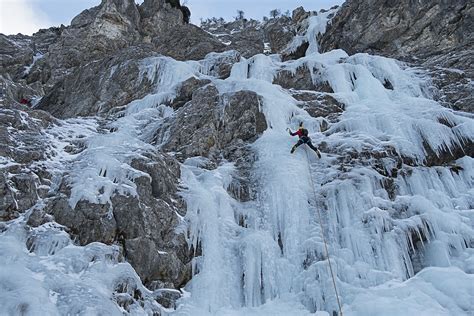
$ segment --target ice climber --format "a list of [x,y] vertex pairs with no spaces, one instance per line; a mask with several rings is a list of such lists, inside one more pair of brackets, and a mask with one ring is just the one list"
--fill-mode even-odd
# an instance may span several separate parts
[[313,145],[309,136],[308,135],[308,130],[303,127],[303,123],[301,122],[297,131],[293,133],[290,129],[287,129],[292,137],[297,135],[299,138],[298,142],[293,146],[290,152],[293,154],[297,147],[298,147],[303,144],[307,145],[317,154],[318,158],[321,158],[321,155],[318,149]]

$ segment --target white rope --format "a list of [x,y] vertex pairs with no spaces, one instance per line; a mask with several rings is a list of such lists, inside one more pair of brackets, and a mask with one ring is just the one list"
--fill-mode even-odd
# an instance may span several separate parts
[[[325,249],[325,253],[327,258],[330,272],[332,279],[334,289],[337,302],[339,309],[339,316],[343,316],[341,303],[340,300],[337,288],[335,277],[330,259],[329,251],[327,242],[324,236],[321,213],[316,204],[315,206],[318,214],[320,227],[321,227],[321,236],[323,240]],[[310,162],[308,153],[307,146],[305,146],[305,150],[307,158],[309,175],[310,180],[312,189],[313,190],[314,200],[316,203],[316,194],[314,182],[312,176]]]

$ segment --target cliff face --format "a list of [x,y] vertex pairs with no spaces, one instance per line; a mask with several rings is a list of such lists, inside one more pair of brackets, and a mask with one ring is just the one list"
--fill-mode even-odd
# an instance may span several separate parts
[[[0,36],[0,104],[0,252],[0,287],[9,295],[0,295],[0,312],[30,311],[34,314],[167,314],[166,308],[177,308],[180,314],[240,314],[303,315],[318,311],[337,311],[322,238],[329,240],[331,260],[337,267],[336,278],[348,315],[383,314],[384,308],[402,305],[408,291],[416,296],[406,313],[415,314],[428,309],[433,313],[467,314],[472,270],[472,245],[474,241],[472,188],[474,144],[472,109],[472,4],[467,1],[348,1],[342,6],[311,13],[299,7],[291,15],[266,20],[211,21],[200,27],[183,23],[183,11],[177,1],[147,0],[137,6],[134,1],[103,0],[101,4],[78,15],[69,26],[42,30],[32,36]],[[293,156],[288,151],[295,142],[285,129],[295,129],[302,121],[324,156],[320,159],[302,144]],[[444,286],[437,273],[457,281],[462,294],[458,300],[454,291],[439,292]],[[28,284],[32,295],[14,296]],[[364,309],[366,301],[374,302],[372,311]]]
[[349,0],[342,7],[321,40],[323,51],[341,47],[349,53],[353,53],[365,51],[375,53],[381,53],[398,57],[407,56],[427,57],[471,45],[473,37],[471,30],[473,26],[473,11],[472,2],[463,0],[449,1],[412,1],[406,0],[394,2],[390,1],[369,1]]
[[[137,6],[133,0],[128,1],[103,1],[99,6],[86,10],[73,19],[70,26],[38,31],[32,36],[8,37],[2,36],[3,46],[2,73],[9,76],[15,81],[21,81],[37,90],[37,95],[47,95],[39,107],[49,110],[58,117],[70,117],[76,115],[92,115],[105,108],[101,104],[111,102],[109,96],[100,97],[99,86],[96,75],[106,72],[119,62],[124,62],[162,53],[181,60],[200,59],[210,52],[222,51],[224,46],[211,36],[198,28],[183,22],[183,15],[180,9],[174,7],[165,0],[156,1],[148,0]],[[133,99],[134,95],[127,93],[120,100],[114,101],[112,105],[105,105],[106,110],[113,106],[120,106]],[[136,90],[122,86],[127,83],[121,83],[121,90]],[[132,72],[137,69],[130,66],[127,72]],[[78,102],[82,103],[76,107],[72,104]],[[29,98],[33,95],[24,91]],[[70,114],[68,108],[75,108]],[[70,86],[72,82],[80,84]],[[59,91],[68,91],[67,95]]]

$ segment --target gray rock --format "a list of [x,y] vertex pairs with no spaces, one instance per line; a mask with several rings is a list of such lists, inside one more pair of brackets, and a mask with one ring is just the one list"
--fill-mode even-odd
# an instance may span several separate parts
[[[244,19],[228,22],[222,21],[215,19],[202,23],[201,27],[208,32],[215,35],[216,38],[227,45],[227,49],[233,49],[240,52],[244,57],[248,58],[260,53],[281,53],[288,44],[292,40],[298,26],[292,19],[286,16],[282,16],[276,18],[268,19],[262,22],[251,19],[250,20]],[[267,43],[267,48],[264,47]]]
[[211,85],[200,89],[193,94],[192,100],[178,111],[175,118],[171,119],[157,134],[154,139],[159,143],[164,140],[166,130],[172,128],[173,132],[162,148],[167,151],[177,151],[184,158],[196,156],[213,157],[219,156],[218,151],[226,149],[234,142],[241,140],[245,142],[253,140],[266,129],[266,121],[259,107],[259,96],[253,92],[247,91],[241,91],[231,94],[220,95],[215,87]]
[[257,54],[264,52],[264,34],[258,29],[254,27],[247,27],[238,32],[233,34],[232,44],[228,47],[231,49],[238,50],[244,57],[249,58]]
[[19,35],[11,36],[0,35],[0,75],[7,76],[7,74],[14,80],[18,80],[24,77],[25,70],[25,66],[31,64],[33,60],[34,51],[32,47],[32,41],[30,36]]
[[87,14],[79,16],[79,20],[69,27],[63,30],[58,41],[49,47],[48,53],[44,61],[52,68],[50,85],[52,85],[65,76],[69,71],[64,70],[80,66],[94,60],[100,59],[118,50],[129,46],[140,41],[139,23],[140,17],[136,6],[133,0],[120,1],[116,0],[103,0],[99,7],[89,11],[90,16],[86,18]]
[[341,48],[351,54],[358,52],[372,52],[395,56],[409,56],[413,54],[420,56],[432,55],[444,50],[449,50],[453,47],[465,43],[473,43],[471,30],[474,26],[472,1],[460,0],[446,2],[442,0],[413,2],[406,0],[395,3],[389,2],[354,0],[349,0],[341,8],[321,40],[321,48],[325,51],[337,48]]
[[296,34],[296,29],[295,25],[291,19],[284,16],[276,19],[272,19],[265,25],[264,29],[265,35],[268,40],[272,53],[278,53],[282,52],[291,41]]
[[41,206],[36,207],[32,208],[31,212],[28,217],[27,224],[28,225],[32,227],[38,227],[46,223],[51,222],[53,221],[53,217],[45,212]]
[[0,140],[3,140],[0,144],[0,155],[14,162],[21,164],[28,164],[45,158],[44,140],[41,134],[42,129],[55,121],[48,114],[42,111],[30,111],[27,109],[22,110],[16,109],[0,109]]
[[316,79],[322,76],[319,76],[320,69],[313,69],[314,75],[314,80],[310,70],[307,65],[303,65],[297,68],[295,72],[288,70],[283,69],[278,72],[273,81],[274,84],[277,84],[287,89],[308,90],[333,93],[334,92],[331,87],[327,82],[323,81],[319,81]]
[[174,2],[165,0],[146,0],[140,5],[139,10],[141,18],[141,29],[144,36],[142,41],[153,43],[157,51],[162,54],[167,55],[179,60],[199,60],[209,53],[222,51],[226,48],[222,43],[199,28],[193,25],[184,23],[183,14],[179,1]]
[[186,24],[179,27],[169,29],[163,33],[156,34],[151,40],[157,50],[161,53],[172,57],[178,60],[199,60],[204,58],[208,54],[212,52],[221,52],[225,50],[226,46],[216,39],[201,29],[191,24]]
[[289,70],[283,70],[278,72],[273,81],[273,84],[277,84],[287,89],[291,89],[292,88],[300,90],[314,90],[317,88],[313,82],[310,70],[305,66],[303,66],[296,69],[295,73]]
[[83,11],[78,15],[72,19],[71,24],[72,27],[78,28],[85,27],[91,24],[94,20],[98,13],[100,9],[100,6],[95,6],[97,7],[90,8]]
[[73,235],[77,237],[81,245],[85,245],[92,242],[98,241],[107,244],[111,244],[116,238],[116,222],[112,212],[110,205],[99,205],[90,203],[86,201],[80,201],[73,210],[69,204],[67,195],[63,194],[59,194],[54,198],[49,200],[45,207],[45,211],[49,214],[53,216],[56,222],[67,227]]
[[[174,117],[168,120],[155,136],[155,142],[160,144],[164,143],[162,150],[175,152],[176,157],[181,160],[191,157],[200,156],[209,158],[209,168],[214,168],[223,159],[234,162],[238,171],[234,182],[228,191],[237,199],[243,201],[249,201],[253,195],[252,178],[252,166],[256,159],[255,155],[248,145],[254,141],[267,127],[266,119],[260,109],[261,99],[256,93],[249,91],[241,91],[219,95],[217,89],[212,85],[208,85],[194,92],[191,100],[184,106],[180,108]],[[173,133],[167,133],[170,129]]]
[[328,129],[329,123],[333,123],[337,122],[340,115],[344,111],[345,105],[340,102],[328,93],[314,92],[306,92],[296,91],[292,94],[294,98],[299,101],[299,106],[306,111],[313,117],[320,117],[325,119],[321,127],[321,133]]
[[16,189],[15,196],[17,201],[18,209],[22,211],[26,210],[32,207],[36,203],[39,198],[37,193],[36,176],[32,174],[27,174],[23,173],[21,174],[17,174],[12,176],[10,180],[14,185]]
[[44,54],[48,52],[50,46],[57,42],[60,37],[62,33],[66,28],[63,24],[59,27],[53,27],[46,29],[42,29],[37,32],[33,34],[32,38],[34,51],[39,53]]
[[47,95],[39,103],[38,108],[47,111],[60,118],[66,118],[79,116],[104,115],[113,108],[125,105],[133,100],[141,98],[152,91],[153,83],[148,81],[146,77],[141,78],[139,68],[142,59],[156,55],[150,47],[131,47],[120,51],[115,57],[101,60],[79,68],[55,85]]
[[200,80],[192,77],[181,84],[177,91],[177,97],[172,101],[171,106],[175,109],[182,107],[186,103],[192,99],[192,95],[194,92],[196,90],[211,82],[210,80]]
[[175,309],[177,305],[176,302],[182,296],[180,292],[176,290],[166,289],[161,289],[154,292],[157,301],[163,306],[167,308],[171,308]]
[[141,26],[142,32],[151,38],[151,37],[165,33],[172,29],[184,24],[182,12],[178,8],[176,5],[174,6],[166,0],[146,0],[139,6],[139,10],[141,18]]
[[310,16],[310,12],[305,11],[303,7],[301,6],[292,11],[292,17],[293,23],[298,24],[302,23],[302,22]]
[[283,61],[294,60],[304,57],[306,54],[307,49],[309,48],[309,44],[307,41],[303,41],[296,49],[292,50],[284,49],[282,52],[282,59]]
[[10,181],[9,181],[5,172],[1,171],[0,174],[0,221],[7,221],[11,219],[15,218],[19,215],[18,212],[18,205],[15,196],[14,189]]
[[[460,60],[466,61],[469,57],[463,55],[466,51],[461,52],[453,52],[446,55],[440,55],[430,58],[423,65],[431,76],[435,87],[435,99],[445,106],[457,110],[474,113],[474,84],[472,80],[474,74],[470,65],[453,65]],[[456,66],[467,67],[462,70],[452,68]],[[454,61],[450,62],[454,56],[456,56]]]
[[47,113],[40,111],[34,111],[14,106],[0,109],[0,155],[2,159],[0,163],[0,220],[7,220],[18,216],[19,212],[23,212],[36,204],[39,199],[38,187],[41,183],[42,179],[36,173],[40,173],[41,167],[33,164],[38,161],[46,158],[45,140],[42,134],[42,129],[55,121]]
[[238,51],[234,50],[231,50],[220,53],[210,53],[206,55],[205,60],[201,61],[204,65],[203,66],[203,73],[221,79],[225,79],[229,77],[231,73],[231,70],[234,64],[240,61],[241,55]]

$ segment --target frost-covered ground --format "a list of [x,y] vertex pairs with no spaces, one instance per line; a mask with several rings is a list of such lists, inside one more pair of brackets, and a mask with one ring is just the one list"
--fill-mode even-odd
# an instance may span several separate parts
[[[263,99],[262,107],[269,127],[252,146],[258,155],[252,178],[258,189],[256,201],[241,203],[230,196],[227,190],[236,171],[234,164],[224,163],[212,171],[200,167],[206,163],[204,158],[190,158],[182,166],[183,196],[189,209],[185,218],[191,232],[190,243],[202,245],[202,255],[194,260],[194,277],[188,285],[176,311],[160,310],[163,314],[184,315],[331,315],[337,305],[321,235],[328,241],[330,254],[345,315],[471,315],[474,311],[474,210],[474,160],[470,156],[460,159],[451,166],[424,166],[429,149],[439,154],[474,138],[474,119],[442,107],[430,98],[429,85],[423,74],[391,59],[363,54],[351,56],[340,50],[319,54],[316,43],[311,43],[307,56],[296,61],[281,62],[279,56],[258,55],[234,65],[230,79],[218,80],[209,73],[215,54],[203,61],[179,62],[166,57],[148,58],[142,62],[142,75],[156,84],[156,93],[132,102],[117,121],[106,123],[113,133],[100,132],[94,118],[75,128],[73,120],[47,131],[47,135],[87,135],[87,149],[74,157],[64,153],[64,143],[55,144],[56,158],[46,162],[54,169],[69,164],[72,189],[71,206],[81,199],[105,203],[114,191],[136,195],[133,180],[139,173],[129,165],[131,158],[147,150],[151,135],[164,118],[173,115],[173,111],[160,103],[173,98],[178,84],[191,77],[211,79],[221,93],[243,90],[256,91]],[[25,229],[26,215],[0,226],[0,313],[20,314],[25,307],[31,315],[78,314],[120,314],[124,311],[116,303],[122,300],[129,302],[130,314],[145,314],[160,309],[128,263],[120,263],[117,248],[100,244],[77,247],[62,227],[51,222],[30,230]],[[279,69],[295,71],[301,65],[311,69],[314,82],[328,82],[336,99],[345,104],[345,110],[324,134],[320,132],[322,118],[314,118],[300,108],[291,92],[271,83]],[[382,176],[364,153],[378,153],[393,149],[394,155],[413,160],[413,166],[404,166],[394,177],[393,192],[387,192]],[[326,144],[327,151],[320,160],[302,145],[293,156],[288,152],[295,140],[288,135],[286,128],[295,129],[300,121],[304,122],[315,144]],[[394,167],[394,157],[388,155],[381,166],[389,175]],[[318,19],[312,19],[309,32],[324,31]],[[354,156],[350,162],[338,158]],[[394,89],[383,86],[388,80]],[[243,215],[246,225],[238,225]],[[323,216],[319,222],[318,209]]]

